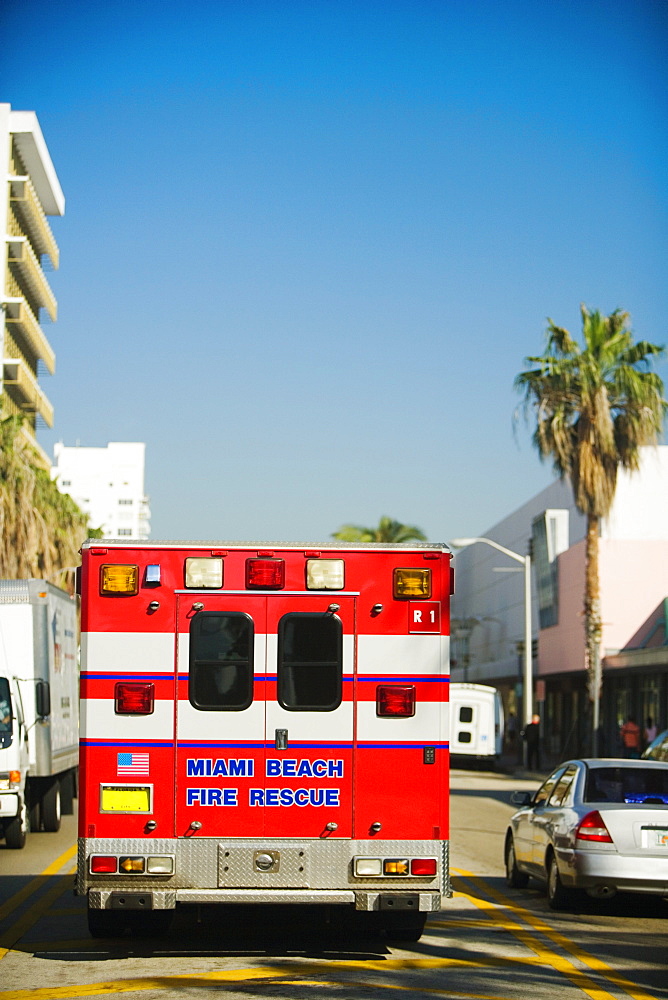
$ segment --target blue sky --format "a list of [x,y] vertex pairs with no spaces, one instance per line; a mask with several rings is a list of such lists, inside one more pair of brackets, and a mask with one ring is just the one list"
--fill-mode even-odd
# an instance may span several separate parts
[[59,323],[45,328],[57,353],[57,372],[42,383],[55,408],[55,428],[39,432],[42,445],[145,440],[153,538],[321,540],[346,521],[373,524],[384,514],[421,526],[433,541],[482,533],[552,480],[551,469],[540,463],[523,422],[514,429],[514,378],[526,356],[542,351],[547,316],[578,333],[580,301],[604,312],[627,309],[637,338],[668,342],[667,81],[668,4],[662,0],[439,2],[168,0],[1,0],[0,32],[19,44],[3,47],[0,99],[37,113],[66,197],[66,215],[51,224],[61,249],[61,268],[51,279],[59,304]]

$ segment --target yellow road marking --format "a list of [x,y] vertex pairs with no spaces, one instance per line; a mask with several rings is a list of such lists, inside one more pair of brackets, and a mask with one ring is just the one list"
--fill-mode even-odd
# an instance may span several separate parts
[[40,897],[38,901],[30,907],[26,913],[15,922],[9,930],[0,937],[0,960],[2,960],[8,952],[48,909],[51,905],[71,884],[70,876],[74,871],[74,867],[68,874],[58,877],[50,889]]
[[[615,986],[623,990],[634,1000],[657,1000],[654,996],[632,982],[601,959],[589,954],[529,910],[517,904],[508,897],[496,890],[483,880],[468,872],[458,869],[453,869],[481,890],[491,896],[509,910],[518,916],[540,933],[594,971],[599,973]],[[475,897],[469,897],[475,902]]]
[[[6,991],[0,992],[0,1000],[57,1000],[135,991],[175,989],[183,990],[197,983],[214,982],[245,982],[253,980],[273,980],[282,985],[310,985],[316,987],[345,985],[367,989],[387,989],[434,994],[439,996],[467,998],[471,1000],[511,1000],[497,995],[472,993],[413,985],[387,984],[366,980],[330,979],[332,969],[343,970],[361,968],[374,971],[392,971],[397,969],[439,967],[447,965],[477,965],[482,963],[456,960],[389,960],[384,962],[366,962],[362,961],[334,962],[323,965],[289,963],[284,966],[253,969],[220,970],[187,976],[142,977],[75,986],[65,986]],[[323,973],[329,978],[318,977],[310,979],[314,974]]]
[[45,885],[48,879],[59,872],[62,867],[70,861],[77,851],[78,846],[74,845],[63,853],[42,872],[0,906],[0,922],[11,913],[31,895]]
[[495,904],[466,893],[459,893],[455,895],[461,895],[488,914],[493,921],[515,936],[519,941],[536,954],[542,965],[550,966],[570,980],[575,985],[594,1000],[616,1000],[611,993],[600,987],[588,976],[580,970],[568,959],[543,946],[537,937],[524,929],[515,921],[503,915]]

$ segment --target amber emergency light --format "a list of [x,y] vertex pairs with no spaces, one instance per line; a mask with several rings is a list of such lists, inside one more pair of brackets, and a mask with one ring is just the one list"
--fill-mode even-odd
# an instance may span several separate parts
[[394,573],[394,598],[431,598],[431,569],[395,568]]
[[100,595],[105,596],[133,596],[137,594],[139,589],[139,569],[138,565],[114,564],[105,564],[100,567]]

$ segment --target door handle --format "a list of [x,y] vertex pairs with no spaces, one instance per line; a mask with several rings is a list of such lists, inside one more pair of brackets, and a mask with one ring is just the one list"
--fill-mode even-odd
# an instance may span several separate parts
[[288,747],[288,729],[275,729],[275,750],[286,750]]

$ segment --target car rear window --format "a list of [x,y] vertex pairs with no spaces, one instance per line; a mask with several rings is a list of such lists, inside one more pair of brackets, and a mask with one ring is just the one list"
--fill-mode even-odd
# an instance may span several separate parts
[[668,804],[668,768],[612,767],[589,769],[584,798],[584,802],[607,802],[637,804]]

